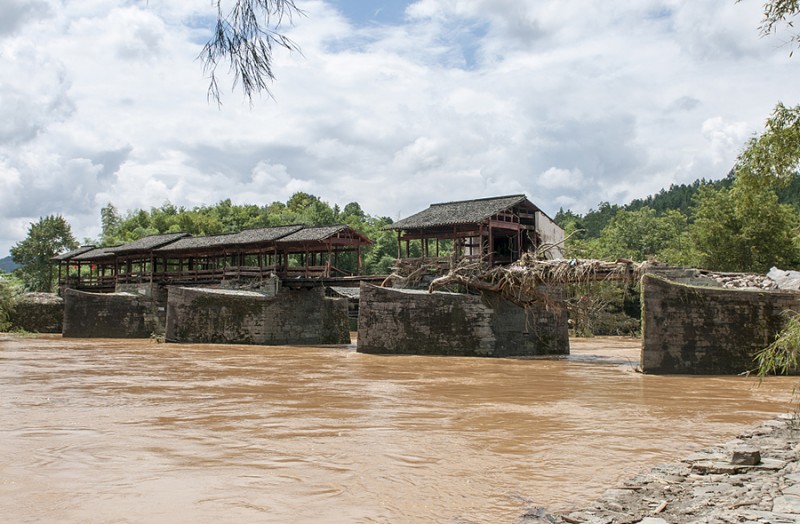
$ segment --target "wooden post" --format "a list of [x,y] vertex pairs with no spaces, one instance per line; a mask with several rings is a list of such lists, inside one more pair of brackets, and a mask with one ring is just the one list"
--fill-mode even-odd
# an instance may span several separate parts
[[488,261],[490,269],[494,266],[494,244],[493,229],[490,221],[488,230],[489,242],[489,259]]

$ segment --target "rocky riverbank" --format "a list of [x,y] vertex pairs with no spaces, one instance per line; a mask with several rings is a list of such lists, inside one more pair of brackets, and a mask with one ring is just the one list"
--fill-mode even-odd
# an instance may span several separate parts
[[696,523],[719,524],[726,523],[771,524],[800,523],[800,423],[797,416],[785,415],[741,434],[735,439],[721,446],[709,448],[693,454],[679,463],[660,465],[608,491],[592,505],[584,509],[551,514],[540,508],[532,508],[520,518],[519,524],[547,523],[552,524],[673,524]]

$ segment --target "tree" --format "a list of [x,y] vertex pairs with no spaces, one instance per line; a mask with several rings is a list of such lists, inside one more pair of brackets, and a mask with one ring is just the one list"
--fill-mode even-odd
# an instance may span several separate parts
[[15,298],[16,292],[12,283],[12,279],[7,275],[0,275],[0,333],[8,330],[12,327],[11,318],[14,312],[16,299]]
[[241,85],[243,92],[251,102],[255,94],[265,92],[271,96],[268,83],[274,81],[272,50],[275,45],[292,51],[299,51],[299,47],[289,38],[278,32],[285,19],[291,22],[293,16],[303,14],[293,0],[235,0],[233,6],[227,14],[223,11],[222,0],[213,0],[217,13],[217,20],[212,37],[205,45],[199,57],[203,63],[205,72],[210,76],[208,97],[221,105],[221,97],[216,75],[217,67],[222,60],[228,62],[230,70],[234,76],[233,87]]
[[116,241],[116,239],[121,222],[121,218],[115,206],[109,202],[105,207],[101,208],[101,224],[102,228],[101,239],[101,244],[105,246],[113,245]]
[[686,256],[682,256],[684,250],[687,219],[680,211],[670,210],[659,217],[652,208],[643,207],[635,211],[619,210],[602,232],[600,242],[602,258],[612,259],[622,257],[638,261],[646,260],[650,257],[654,257],[664,262],[680,264],[685,262]]
[[50,215],[39,219],[38,223],[31,223],[26,239],[18,243],[11,248],[11,254],[14,261],[23,267],[16,270],[20,275],[26,288],[31,291],[40,291],[51,292],[53,285],[53,265],[50,259],[64,252],[78,247],[78,243],[72,234],[70,224],[60,215]]
[[[795,28],[792,18],[796,16],[800,10],[800,0],[770,0],[764,3],[763,10],[764,17],[759,27],[759,31],[763,37],[777,32],[779,26],[784,25],[791,30]],[[800,45],[800,33],[795,33],[790,35],[789,45]]]
[[780,204],[777,191],[794,183],[800,164],[800,106],[789,108],[779,103],[766,123],[765,132],[748,140],[746,149],[738,156],[734,169],[735,179],[730,188],[714,189],[710,187],[702,188],[698,195],[691,232],[699,253],[699,265],[712,269],[728,271],[752,271],[763,272],[774,266],[786,268],[792,267],[800,261],[800,251],[797,240],[797,229],[800,224],[797,214],[791,206]]
[[797,216],[791,206],[780,204],[774,191],[768,188],[747,191],[747,195],[743,196],[742,184],[737,184],[733,188],[717,190],[706,188],[700,192],[694,214],[695,220],[690,230],[697,252],[697,266],[723,271],[744,271],[765,272],[774,266],[789,268],[797,264],[800,259],[796,238]]
[[734,168],[736,179],[747,189],[766,187],[777,189],[788,186],[793,180],[800,167],[800,106],[788,107],[779,102],[766,122],[765,132],[758,136],[752,137],[748,142],[746,148],[738,158]]

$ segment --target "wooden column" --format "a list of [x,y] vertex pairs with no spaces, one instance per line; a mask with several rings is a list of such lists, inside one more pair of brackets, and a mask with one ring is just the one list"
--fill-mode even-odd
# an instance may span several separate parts
[[489,243],[489,268],[494,267],[494,245],[493,228],[490,222],[488,231]]

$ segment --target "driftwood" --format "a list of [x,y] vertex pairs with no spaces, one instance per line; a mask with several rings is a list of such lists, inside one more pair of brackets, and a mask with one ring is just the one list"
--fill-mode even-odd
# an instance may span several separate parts
[[634,281],[649,267],[647,262],[638,264],[631,261],[622,259],[612,262],[577,259],[539,260],[536,253],[526,253],[516,262],[509,266],[500,266],[488,269],[477,263],[460,263],[450,270],[447,274],[435,279],[428,287],[429,292],[452,286],[458,286],[467,290],[484,291],[498,294],[507,300],[525,308],[535,303],[543,303],[549,308],[555,304],[544,288],[549,286],[602,281]]

